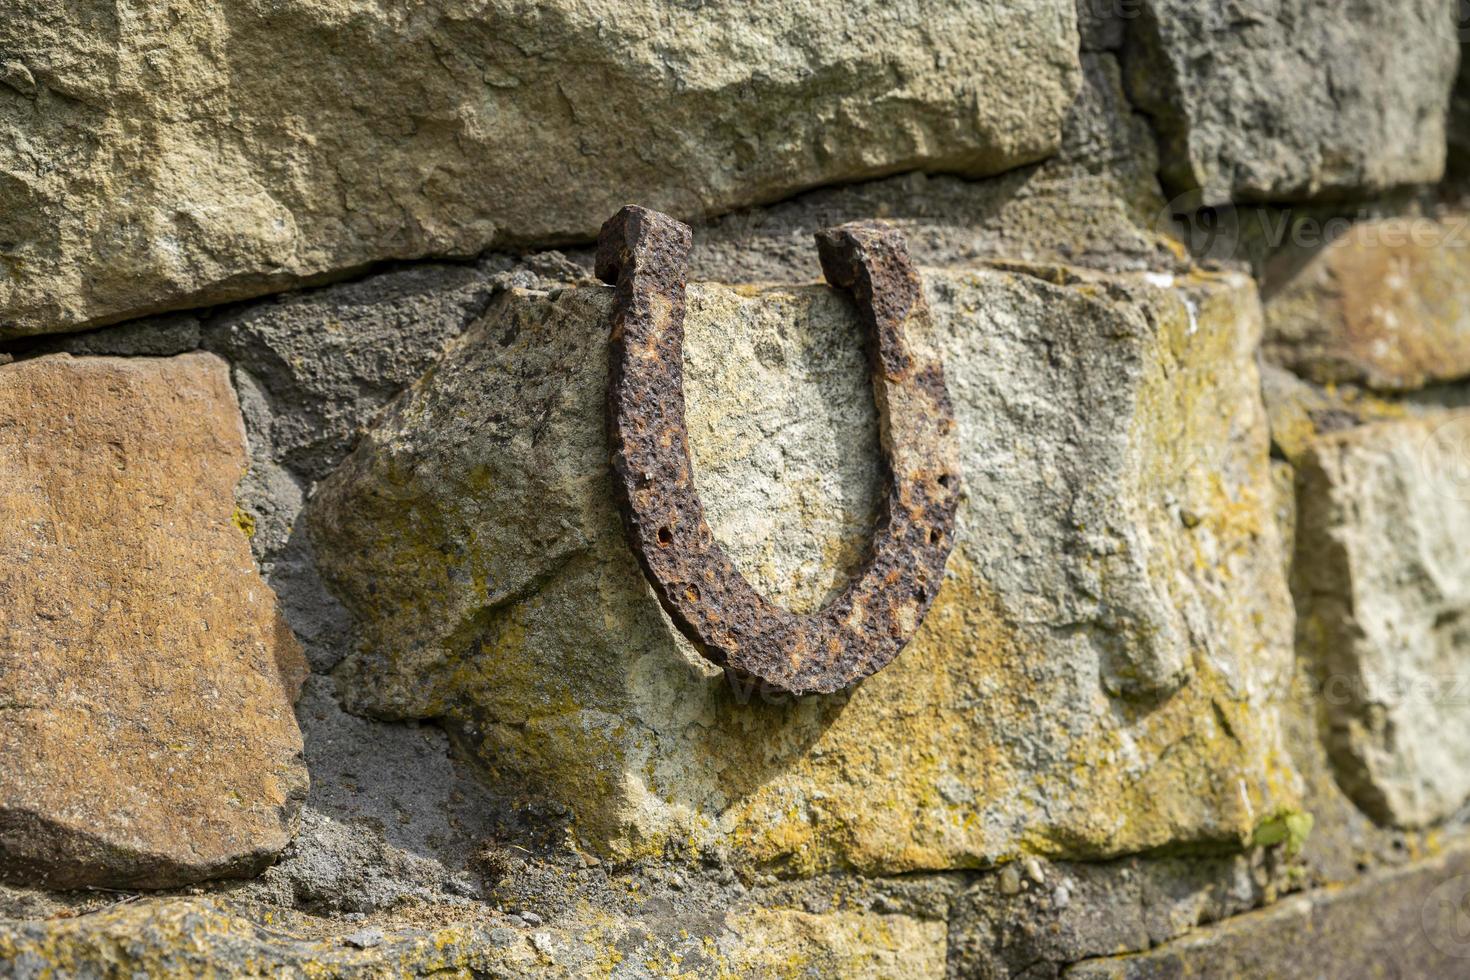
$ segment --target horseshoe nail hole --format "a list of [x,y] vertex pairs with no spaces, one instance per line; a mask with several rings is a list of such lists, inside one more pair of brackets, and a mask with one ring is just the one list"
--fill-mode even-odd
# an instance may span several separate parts
[[941,530],[937,529],[931,529],[929,533],[929,540],[931,544],[939,544],[943,536]]
[[937,481],[940,486],[947,488],[951,487],[953,483],[953,476],[947,473],[939,476]]
[[660,527],[657,533],[657,540],[660,546],[665,547],[669,546],[673,540],[673,536],[669,527]]

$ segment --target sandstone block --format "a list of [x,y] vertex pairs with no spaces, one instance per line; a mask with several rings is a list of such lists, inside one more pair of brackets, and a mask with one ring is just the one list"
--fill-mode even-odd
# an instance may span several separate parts
[[1379,390],[1402,391],[1466,377],[1470,368],[1470,216],[1455,216],[1434,220],[1424,218],[1384,219],[1354,224],[1346,233],[1309,257],[1283,256],[1298,268],[1269,294],[1265,304],[1267,332],[1264,350],[1268,358],[1316,382],[1354,382]]
[[[1254,358],[1261,320],[1253,286],[1242,276],[1087,276],[1062,268],[1017,267],[925,272],[940,346],[961,430],[967,495],[945,584],[918,638],[893,664],[846,695],[784,703],[728,683],[695,655],[666,621],[624,541],[606,466],[607,289],[517,290],[501,298],[434,371],[405,392],[319,491],[309,513],[323,569],[364,625],[360,648],[340,672],[350,707],[393,718],[442,717],[496,778],[570,805],[587,847],[623,857],[686,847],[728,848],[733,859],[808,871],[844,865],[887,872],[974,865],[1023,851],[1094,857],[1189,841],[1239,844],[1294,793],[1292,776],[1277,765],[1273,701],[1291,667],[1291,613],[1268,486],[1267,434]],[[699,282],[690,286],[685,395],[698,484],[716,536],[757,587],[800,610],[829,597],[858,561],[878,499],[876,416],[857,329],[844,299],[822,286],[739,288]]]
[[1195,204],[1300,200],[1321,195],[1363,194],[1405,184],[1432,183],[1443,175],[1446,151],[1445,119],[1459,56],[1452,6],[1438,0],[1373,0],[1355,5],[1350,17],[1332,0],[1256,0],[1205,4],[1192,0],[1146,0],[1140,18],[1130,22],[1125,52],[1130,88],[1139,107],[1153,117],[1161,142],[1161,173],[1172,194],[1195,192]]
[[185,0],[124,11],[106,0],[17,11],[0,25],[6,68],[0,90],[0,336],[73,328],[164,309],[221,302],[386,259],[476,253],[491,245],[589,240],[605,216],[632,200],[692,219],[777,199],[805,188],[911,170],[992,175],[1054,153],[1065,113],[1079,87],[1078,38],[1073,0],[810,2],[776,5],[605,0],[524,4],[501,0],[462,0],[403,8],[358,0]]
[[285,846],[307,779],[292,705],[306,672],[301,653],[252,563],[247,539],[233,522],[235,486],[245,467],[244,432],[225,364],[211,355],[190,354],[170,359],[45,357],[0,367],[0,738],[0,876],[62,888],[88,885],[161,887],[257,870]]
[[1312,661],[1327,715],[1329,748],[1342,787],[1375,821],[1416,828],[1446,818],[1470,796],[1470,560],[1461,544],[1461,530],[1470,526],[1470,416],[1459,412],[1367,425],[1319,437],[1303,454],[1298,471],[1296,550],[1293,575],[1299,615],[1299,646]]

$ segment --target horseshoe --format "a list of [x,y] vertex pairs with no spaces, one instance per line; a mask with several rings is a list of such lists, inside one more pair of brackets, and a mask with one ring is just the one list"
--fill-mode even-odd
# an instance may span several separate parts
[[885,667],[911,639],[936,595],[953,542],[960,483],[956,426],[940,360],[908,344],[909,328],[928,328],[929,310],[901,234],[869,222],[842,225],[815,236],[827,283],[852,295],[867,333],[871,377],[880,419],[880,442],[885,484],[881,509],[864,562],[839,596],[817,612],[800,616],[770,601],[753,588],[715,541],[695,487],[685,425],[683,358],[686,274],[692,239],[690,228],[657,211],[629,205],[601,226],[596,257],[596,275],[616,288],[611,333],[609,424],[612,469],[627,537],[664,609],[705,658],[733,674],[793,695],[836,692]]

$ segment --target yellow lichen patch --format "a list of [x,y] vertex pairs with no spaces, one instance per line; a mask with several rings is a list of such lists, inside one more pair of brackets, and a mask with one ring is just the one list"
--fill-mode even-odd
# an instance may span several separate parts
[[119,905],[73,918],[49,920],[42,925],[19,930],[0,928],[0,963],[28,963],[34,976],[46,980],[109,974],[166,979],[300,976],[314,979],[364,975],[468,977],[531,966],[531,947],[523,942],[508,946],[491,942],[486,927],[466,922],[431,924],[426,928],[387,925],[382,942],[366,950],[342,943],[341,928],[294,912],[233,905],[219,899],[159,899]]
[[943,921],[928,921],[907,916],[841,911],[818,915],[787,909],[758,909],[736,915],[731,928],[743,938],[739,948],[728,953],[721,976],[733,978],[755,976],[795,979],[814,975],[865,978],[904,976],[926,977],[944,975],[946,930]]
[[[1019,721],[1040,698],[1023,675],[1008,668],[1024,656],[998,608],[961,556],[955,555],[940,595],[912,644],[886,669],[863,684],[800,755],[729,814],[743,854],[756,861],[786,864],[791,871],[810,873],[845,864],[861,868],[933,868],[953,865],[956,854],[972,853],[974,864],[988,849],[978,815],[985,802],[1012,796],[1004,750],[982,734]],[[978,732],[971,718],[983,710],[986,726]],[[982,707],[974,696],[980,687],[989,687]]]

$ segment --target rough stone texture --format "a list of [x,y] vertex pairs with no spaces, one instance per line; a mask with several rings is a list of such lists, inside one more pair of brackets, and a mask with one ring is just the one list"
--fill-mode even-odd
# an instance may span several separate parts
[[917,173],[849,186],[813,191],[770,207],[730,214],[695,229],[691,277],[721,281],[780,281],[812,275],[812,230],[879,216],[903,230],[916,262],[934,266],[962,264],[978,258],[1003,258],[1064,263],[1111,269],[1167,269],[1177,266],[1177,257],[1162,240],[1169,230],[1165,200],[1159,189],[1156,145],[1146,118],[1131,109],[1124,94],[1117,59],[1111,54],[1083,54],[1083,88],[1067,112],[1059,153],[1046,161],[981,181]]
[[1030,860],[986,876],[964,892],[955,903],[949,919],[948,975],[967,979],[1058,976],[1066,965],[1088,957],[1142,951],[1186,933],[1195,926],[1250,909],[1269,895],[1269,876],[1257,854],[1255,862],[1243,856],[1141,860],[1134,858],[1116,862],[1053,864]]
[[1290,976],[1355,977],[1365,976],[1406,978],[1463,976],[1470,949],[1466,931],[1465,899],[1470,892],[1470,853],[1461,847],[1412,868],[1374,874],[1342,890],[1324,890],[1286,899],[1272,908],[1245,915],[1142,954],[1089,961],[1074,965],[1065,976],[1085,980],[1157,980],[1182,977],[1219,978]]
[[469,870],[476,853],[488,837],[504,805],[452,760],[444,732],[431,725],[386,723],[347,715],[334,698],[329,678],[315,675],[307,680],[298,707],[312,781],[295,838],[278,860],[257,879],[232,891],[235,895],[318,913],[376,913],[414,901],[442,905],[481,895],[479,883]]
[[1352,386],[1322,386],[1307,381],[1280,367],[1265,362],[1261,369],[1263,399],[1267,409],[1272,435],[1273,451],[1294,465],[1298,465],[1319,437],[1373,422],[1402,419],[1410,414],[1410,405],[1377,397]]
[[159,887],[260,869],[287,843],[306,782],[300,735],[291,709],[307,666],[250,559],[248,543],[233,522],[234,488],[245,467],[244,432],[223,361],[195,353],[172,359],[75,359],[61,355],[0,366],[0,495],[6,514],[0,533],[0,787],[0,874],[59,887],[86,885]]
[[154,317],[149,317],[113,327],[75,333],[22,338],[7,345],[18,359],[54,353],[67,353],[79,356],[171,356],[197,350],[201,343],[201,325],[198,317],[190,314],[171,314]]
[[[235,519],[315,669],[296,706],[312,785],[276,862],[251,879],[213,879],[161,897],[0,884],[0,975],[860,976],[1464,973],[1465,857],[1434,857],[1465,836],[1461,612],[1470,572],[1445,543],[1464,536],[1465,451],[1468,408],[1455,221],[1467,211],[1467,70],[1441,122],[1457,33],[1450,0],[1003,0],[998,4],[673,3],[307,0],[72,1],[0,16],[0,364],[52,355],[157,357],[204,349],[228,359],[249,446]],[[615,207],[631,202],[664,207],[695,223],[694,279],[749,284],[815,280],[814,229],[884,216],[899,226],[929,275],[965,432],[970,497],[945,598],[914,647],[851,695],[791,705],[713,676],[674,635],[635,570],[608,499],[603,428],[606,305],[583,244]],[[875,416],[850,311],[821,288],[696,285],[690,363],[696,463],[717,531],[762,588],[799,607],[828,597],[856,562],[875,507]],[[1248,280],[1190,269],[1251,268],[1267,307],[1268,364],[1253,366],[1260,321]],[[373,434],[302,520],[317,481],[334,472],[367,426]],[[107,441],[78,437],[73,450],[114,478]],[[1435,240],[1384,243],[1388,219],[1412,219]],[[320,581],[318,545],[362,625]],[[304,286],[279,300],[169,312]],[[1293,657],[1289,577],[1304,614]],[[500,246],[564,251],[469,257]],[[10,708],[0,639],[0,722]]]
[[1470,376],[1470,216],[1460,215],[1438,219],[1392,219],[1360,223],[1309,258],[1281,256],[1297,267],[1284,286],[1267,294],[1265,354],[1270,359],[1317,383],[1350,382],[1392,392]]
[[1145,0],[1139,17],[1129,21],[1125,55],[1129,88],[1136,104],[1153,118],[1160,142],[1161,174],[1170,194],[1189,194],[1192,205],[1299,200],[1321,196],[1368,194],[1404,184],[1436,182],[1443,174],[1446,150],[1445,115],[1459,57],[1452,5],[1440,0],[1364,0],[1353,5],[1350,17],[1335,0],[1237,0],[1203,3],[1192,0]]
[[237,298],[382,259],[475,253],[495,243],[551,243],[590,238],[602,220],[630,199],[689,219],[777,199],[803,189],[908,170],[993,174],[1051,155],[1079,82],[1077,29],[1072,0],[857,4],[820,0],[755,8],[743,3],[567,2],[529,6],[504,0],[465,0],[403,8],[355,0],[220,3],[194,0],[124,9],[106,0],[35,7],[0,24],[0,294],[0,336],[70,329],[138,314]]
[[322,477],[349,451],[361,426],[394,395],[435,363],[448,343],[484,311],[497,289],[506,284],[495,276],[503,270],[491,262],[483,265],[421,265],[373,276],[363,281],[281,296],[229,312],[209,323],[204,346],[229,360],[234,371],[268,394],[271,412],[269,431],[258,433],[272,451],[271,461],[308,482]]
[[282,296],[213,317],[203,332],[203,345],[229,359],[248,431],[251,466],[238,494],[249,520],[253,550],[270,585],[282,596],[284,613],[316,670],[328,670],[344,655],[343,640],[349,629],[344,611],[320,584],[310,542],[295,531],[295,523],[316,479],[336,465],[353,446],[360,427],[406,385],[431,367],[447,345],[485,309],[494,293],[512,280],[509,261],[502,258],[475,265],[425,265],[376,275],[362,281]]
[[1460,529],[1470,526],[1470,412],[1362,426],[1321,437],[1307,447],[1298,469],[1297,537],[1293,584],[1299,611],[1299,647],[1314,665],[1326,716],[1328,746],[1344,789],[1373,819],[1398,826],[1421,826],[1450,816],[1470,795],[1470,695],[1465,667],[1470,653],[1470,561],[1459,543]]
[[0,922],[0,977],[30,980],[42,976],[254,977],[373,978],[391,976],[538,978],[548,977],[689,978],[832,976],[877,980],[900,976],[935,978],[944,976],[944,922],[903,915],[844,910],[815,914],[793,909],[747,907],[683,918],[683,928],[661,929],[647,916],[610,917],[588,912],[564,923],[529,925],[516,919],[442,909],[427,913],[419,926],[384,919],[381,925],[340,924],[219,899],[170,899],[127,904],[78,917],[46,921]]
[[[569,804],[586,846],[625,857],[731,844],[734,859],[804,872],[845,865],[882,872],[974,865],[1023,851],[1097,857],[1186,842],[1238,845],[1294,796],[1294,776],[1279,765],[1272,700],[1289,678],[1291,617],[1268,485],[1267,435],[1252,356],[1261,324],[1254,291],[1243,277],[1085,277],[1056,267],[925,273],[960,425],[968,496],[946,583],[917,640],[892,665],[846,696],[769,704],[709,673],[665,621],[625,545],[608,484],[604,430],[609,292],[598,287],[508,294],[432,374],[407,391],[318,493],[311,512],[324,568],[365,625],[361,649],[340,672],[349,707],[395,718],[442,717],[497,779]],[[841,298],[822,287],[738,289],[695,283],[690,291],[685,388],[698,483],[715,533],[756,586],[799,609],[820,602],[854,566],[876,504],[874,411],[856,335]]]

